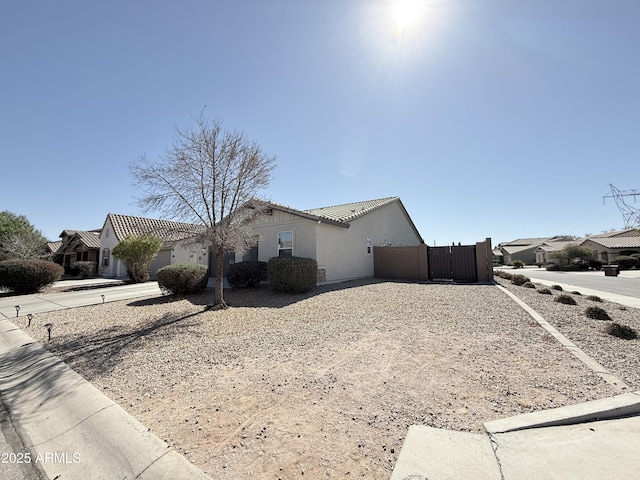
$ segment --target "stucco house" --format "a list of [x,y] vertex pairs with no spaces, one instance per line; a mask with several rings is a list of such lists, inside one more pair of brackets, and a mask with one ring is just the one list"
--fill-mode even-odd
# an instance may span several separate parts
[[128,235],[137,235],[154,234],[163,240],[163,246],[150,267],[150,274],[152,278],[161,267],[172,264],[197,263],[209,266],[209,248],[193,239],[202,227],[198,225],[155,219],[108,213],[99,237],[100,252],[99,265],[99,275],[107,277],[123,277],[127,275],[126,268],[123,262],[113,257],[112,250]]
[[274,256],[293,256],[313,258],[318,262],[318,283],[343,281],[351,279],[374,277],[373,246],[396,245],[417,245],[425,243],[398,196],[307,210],[299,210],[276,203],[268,203],[266,213],[254,220],[254,230],[257,240],[256,245],[243,255],[236,255],[235,261],[250,260],[267,261]]
[[504,242],[497,245],[494,249],[494,259],[503,264],[510,264],[516,260],[520,260],[527,264],[533,264],[537,261],[536,254],[536,249],[545,243],[570,241],[575,240],[571,236],[555,236],[554,237],[534,238],[523,238],[514,240],[510,242]]
[[599,260],[609,263],[619,256],[623,256],[640,253],[640,231],[633,229],[627,229],[618,231],[610,232],[602,234],[590,236],[581,241],[580,245],[591,249],[594,253],[594,257]]

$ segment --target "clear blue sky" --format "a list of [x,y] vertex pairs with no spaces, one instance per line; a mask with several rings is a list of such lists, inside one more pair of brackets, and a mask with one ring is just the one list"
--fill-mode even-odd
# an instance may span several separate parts
[[610,183],[621,189],[640,189],[640,3],[636,0],[424,0],[402,25],[388,0],[111,1],[106,2],[21,0],[0,5],[1,80],[0,107],[0,209],[24,215],[51,240],[64,229],[100,229],[108,212],[138,215],[128,165],[141,155],[156,159],[171,142],[175,126],[187,127],[205,106],[206,115],[221,119],[227,127],[242,130],[278,160],[273,183],[265,194],[269,199],[303,209],[399,195],[427,244],[471,243],[491,236],[494,244],[520,237],[594,233],[622,227],[623,219],[612,199],[602,204]]

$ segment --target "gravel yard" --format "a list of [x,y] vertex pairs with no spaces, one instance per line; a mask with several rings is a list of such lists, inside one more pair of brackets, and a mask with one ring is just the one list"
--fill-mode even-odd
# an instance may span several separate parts
[[[293,296],[274,295],[266,288],[227,291],[225,297],[233,307],[225,311],[202,311],[211,294],[183,299],[163,297],[117,302],[38,315],[29,329],[23,316],[16,323],[215,479],[262,478],[389,478],[409,425],[419,424],[464,431],[481,432],[483,421],[609,396],[618,393],[564,349],[496,286],[419,284],[373,281],[363,281],[316,288],[310,295]],[[55,324],[49,343],[42,325],[49,322]],[[626,382],[637,383],[637,375],[621,374]],[[591,328],[597,344],[602,343],[597,328]]]
[[[640,391],[640,339],[626,340],[615,337],[604,332],[604,327],[608,324],[615,322],[631,327],[640,335],[640,310],[624,306],[608,301],[598,302],[590,300],[584,295],[572,294],[572,292],[555,290],[545,285],[535,284],[538,288],[532,289],[514,285],[509,281],[496,277],[496,281],[516,295],[541,315],[559,331],[576,344],[579,348],[592,357],[628,385],[632,391]],[[598,306],[604,309],[611,318],[611,322],[591,319],[584,314],[588,306]],[[560,295],[571,295],[578,305],[566,305],[554,301]],[[537,290],[548,287],[552,295],[539,294]]]

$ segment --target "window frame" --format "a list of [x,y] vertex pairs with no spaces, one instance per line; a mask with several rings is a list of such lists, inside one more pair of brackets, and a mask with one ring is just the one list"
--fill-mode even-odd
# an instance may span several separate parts
[[[277,253],[276,251],[278,257],[292,257],[294,248],[294,232],[291,230],[287,231],[283,231],[277,232],[276,239],[277,249]],[[283,243],[280,236],[283,234],[290,234],[291,237],[290,242],[290,247],[282,247]],[[290,251],[290,255],[283,255],[280,253],[286,251]]]

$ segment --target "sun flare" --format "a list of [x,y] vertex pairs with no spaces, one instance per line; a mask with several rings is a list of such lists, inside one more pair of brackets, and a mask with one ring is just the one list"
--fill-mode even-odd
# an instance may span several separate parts
[[413,26],[418,24],[423,14],[425,0],[396,0],[392,7],[392,11],[395,28],[397,34],[401,34]]

